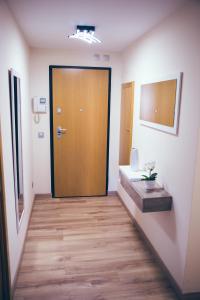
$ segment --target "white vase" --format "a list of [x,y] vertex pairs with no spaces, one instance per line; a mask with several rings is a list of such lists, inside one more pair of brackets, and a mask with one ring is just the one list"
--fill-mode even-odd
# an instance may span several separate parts
[[154,180],[144,180],[145,189],[147,190],[151,190],[155,189],[156,181]]
[[130,159],[130,166],[133,171],[138,171],[138,150],[136,148],[132,148],[131,150]]

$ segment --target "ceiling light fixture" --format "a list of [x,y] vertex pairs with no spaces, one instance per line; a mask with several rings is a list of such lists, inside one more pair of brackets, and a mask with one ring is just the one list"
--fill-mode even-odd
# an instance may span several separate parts
[[101,41],[97,38],[94,36],[95,30],[95,26],[87,26],[77,25],[76,29],[76,33],[69,36],[67,37],[74,39],[79,39],[84,41],[90,44],[95,43],[101,43]]

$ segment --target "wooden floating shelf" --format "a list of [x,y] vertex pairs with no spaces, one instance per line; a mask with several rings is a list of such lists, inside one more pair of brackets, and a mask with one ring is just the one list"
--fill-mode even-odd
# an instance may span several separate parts
[[156,186],[154,190],[146,191],[144,186],[144,182],[142,181],[132,182],[120,169],[120,181],[122,186],[128,194],[133,200],[139,209],[144,213],[151,212],[170,211],[172,207],[172,197],[168,192],[163,189],[156,183]]

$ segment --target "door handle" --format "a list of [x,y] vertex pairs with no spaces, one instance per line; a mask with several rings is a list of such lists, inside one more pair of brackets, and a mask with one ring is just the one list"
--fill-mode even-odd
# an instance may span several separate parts
[[66,133],[67,129],[63,128],[60,126],[58,127],[57,128],[57,136],[60,137],[61,135]]

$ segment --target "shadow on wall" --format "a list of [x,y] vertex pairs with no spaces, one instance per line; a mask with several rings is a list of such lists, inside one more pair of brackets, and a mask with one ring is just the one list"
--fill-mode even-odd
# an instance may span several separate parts
[[176,219],[175,212],[172,206],[172,211],[163,212],[159,214],[154,213],[153,216],[154,220],[158,223],[158,226],[162,227],[163,231],[165,232],[172,242],[175,242],[177,240]]

